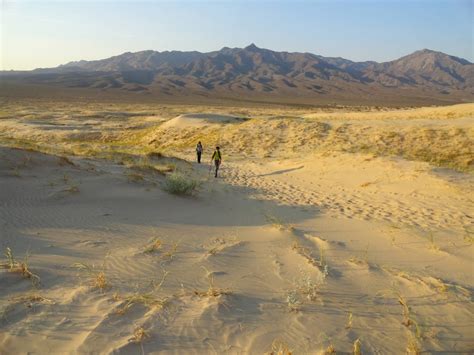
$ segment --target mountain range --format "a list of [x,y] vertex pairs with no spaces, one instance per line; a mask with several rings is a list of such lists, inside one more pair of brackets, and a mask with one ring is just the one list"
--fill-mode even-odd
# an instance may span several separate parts
[[279,52],[261,48],[252,44],[244,48],[231,48],[225,47],[218,51],[203,53],[195,51],[186,52],[176,51],[159,52],[150,50],[124,54],[100,60],[71,62],[54,68],[45,68],[28,71],[0,71],[0,96],[11,96],[23,92],[39,95],[56,92],[64,94],[71,93],[79,95],[118,97],[149,100],[162,100],[173,98],[177,100],[192,99],[196,101],[210,99],[253,101],[275,103],[323,104],[330,103],[378,104],[437,104],[474,101],[474,65],[467,60],[439,52],[423,49],[393,61],[378,63],[374,61],[356,62],[342,58],[325,57],[309,53]]

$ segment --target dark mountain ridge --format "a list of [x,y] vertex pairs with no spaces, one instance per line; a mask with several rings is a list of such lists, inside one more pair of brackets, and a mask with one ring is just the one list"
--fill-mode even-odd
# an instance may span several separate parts
[[474,96],[474,65],[467,60],[431,50],[424,49],[392,61],[381,63],[372,61],[356,62],[341,58],[324,57],[310,53],[279,52],[261,48],[252,44],[244,48],[224,48],[210,53],[171,51],[159,52],[150,50],[123,54],[100,60],[71,62],[54,68],[38,69],[26,72],[1,72],[2,83],[14,81],[18,84],[30,84],[101,90],[114,92],[118,90],[159,96],[235,97],[241,99],[256,98],[273,101],[283,98],[287,101],[316,102],[322,100],[332,100],[359,99],[365,101],[415,97],[426,101],[433,100],[452,102],[472,101]]

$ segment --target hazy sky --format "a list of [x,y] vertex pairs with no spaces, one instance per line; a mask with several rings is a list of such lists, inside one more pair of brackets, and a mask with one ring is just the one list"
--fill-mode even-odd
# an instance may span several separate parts
[[84,0],[78,1],[0,0],[0,52],[0,69],[27,69],[56,66],[70,61],[100,59],[128,51],[152,50],[190,50],[207,51],[218,50],[224,46],[243,47],[253,42],[260,47],[276,50],[309,52],[326,56],[338,56],[357,61],[367,60],[388,61],[423,48],[438,50],[474,61],[473,44],[474,21],[473,6],[474,0],[400,0],[254,1],[154,1],[108,0],[102,1]]

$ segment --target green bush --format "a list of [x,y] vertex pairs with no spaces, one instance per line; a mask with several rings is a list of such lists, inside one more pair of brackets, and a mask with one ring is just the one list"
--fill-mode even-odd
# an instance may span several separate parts
[[189,178],[177,172],[172,172],[174,173],[168,175],[165,180],[163,189],[168,192],[177,195],[193,195],[196,191],[199,185],[197,181]]

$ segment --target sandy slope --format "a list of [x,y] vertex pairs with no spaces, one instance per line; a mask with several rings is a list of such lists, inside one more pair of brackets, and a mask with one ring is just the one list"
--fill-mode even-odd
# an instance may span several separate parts
[[[180,117],[162,125],[163,119],[147,113],[146,118],[113,114],[103,121],[93,115],[65,119],[9,117],[0,122],[0,139],[34,137],[46,150],[90,149],[95,144],[106,144],[108,136],[125,133],[133,147],[111,160],[73,156],[68,158],[21,149],[0,147],[0,248],[10,248],[20,263],[27,253],[30,270],[40,277],[40,285],[7,268],[0,257],[0,353],[93,353],[260,354],[289,348],[296,354],[318,354],[332,346],[340,353],[351,353],[354,341],[360,339],[363,354],[405,353],[409,343],[429,353],[470,353],[474,352],[472,291],[474,286],[472,257],[474,221],[473,175],[435,167],[428,163],[363,153],[313,149],[323,138],[327,123],[275,118],[265,121],[227,122],[227,118],[217,117],[207,131],[214,116]],[[192,144],[198,136],[204,139],[206,158],[213,138],[222,141],[224,160],[221,179],[210,178],[208,166],[159,156],[152,159],[155,167],[173,166],[203,183],[195,197],[177,197],[161,190],[165,171],[130,164],[141,145],[148,147],[168,139],[171,152],[189,161],[194,157]],[[351,128],[362,140],[387,125],[409,132],[416,129],[469,130],[469,119],[463,115],[434,122],[418,117],[404,123],[368,120]],[[133,331],[143,329],[148,336],[136,343]],[[95,283],[103,275],[107,285],[101,290]],[[341,134],[345,120],[330,135]],[[160,243],[154,251],[148,250],[158,237]],[[435,136],[448,142],[450,137],[443,133]],[[335,135],[330,144],[344,139]],[[98,146],[109,154],[106,145]]]
[[[119,165],[76,159],[73,165],[62,165],[56,157],[18,150],[2,149],[1,184],[2,247],[9,246],[19,258],[30,250],[30,268],[41,277],[41,286],[36,289],[18,275],[4,271],[0,273],[2,314],[0,344],[3,353],[37,352],[44,348],[53,353],[66,352],[134,353],[141,352],[192,353],[262,353],[270,350],[274,339],[282,340],[297,353],[315,353],[331,344],[339,351],[350,351],[353,342],[359,337],[366,353],[402,353],[413,326],[403,326],[402,306],[396,301],[400,295],[407,301],[422,334],[417,341],[426,351],[472,351],[472,243],[464,239],[463,229],[472,229],[472,178],[459,179],[444,172],[435,174],[415,163],[358,156],[312,157],[305,160],[269,163],[230,163],[223,169],[224,179],[206,181],[198,198],[181,198],[166,194],[153,184],[162,178],[150,176],[150,182],[130,183]],[[123,315],[117,314],[126,295],[150,291],[150,284],[161,280],[164,270],[169,273],[155,297],[168,297],[165,307],[133,305]],[[103,267],[111,288],[101,291],[90,286],[90,275],[71,266],[79,262]],[[207,272],[213,272],[215,287],[230,291],[227,295],[211,297],[194,294],[208,289]],[[144,327],[150,336],[139,345],[129,341],[136,326]],[[143,252],[152,237],[160,237],[163,247],[151,255]],[[290,310],[287,300],[292,291],[296,299],[295,311]],[[165,255],[176,241],[179,245],[173,257]],[[198,167],[195,173],[206,178],[207,166]],[[45,297],[27,301],[18,298],[26,295]],[[435,246],[431,244],[426,234],[433,231]],[[347,326],[350,311],[353,315],[352,327]]]

